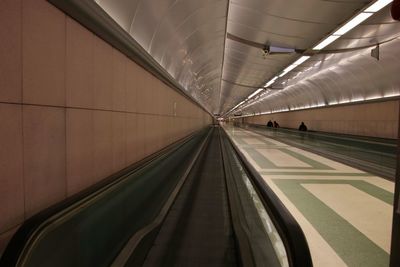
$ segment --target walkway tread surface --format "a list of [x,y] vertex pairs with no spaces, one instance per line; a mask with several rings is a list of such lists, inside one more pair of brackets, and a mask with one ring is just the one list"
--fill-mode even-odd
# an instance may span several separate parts
[[236,266],[236,252],[228,202],[220,148],[218,131],[214,129],[211,139],[201,160],[195,164],[194,168],[177,197],[161,228],[152,248],[148,254],[144,266]]

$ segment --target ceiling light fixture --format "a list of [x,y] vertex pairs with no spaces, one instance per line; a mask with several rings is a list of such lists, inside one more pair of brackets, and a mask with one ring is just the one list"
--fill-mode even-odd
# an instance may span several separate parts
[[249,95],[247,99],[250,99],[257,95],[259,93],[263,91],[265,89],[261,88],[257,90],[250,95]]
[[313,50],[320,50],[324,48],[333,42],[341,36],[338,36],[330,35],[313,48]]
[[365,8],[364,12],[377,12],[386,6],[394,0],[379,0],[377,1],[366,9]]
[[369,13],[363,12],[359,14],[345,24],[332,34],[334,35],[332,36],[340,36],[345,34],[352,29],[360,24],[372,15],[375,13]]
[[269,86],[275,82],[275,81],[280,77],[276,76],[270,80],[263,86],[264,88]]
[[279,76],[279,77],[283,77],[284,76],[289,72],[295,68],[303,63],[311,57],[309,56],[303,56],[301,57],[293,63],[283,70],[283,71]]
[[317,45],[312,49],[315,50],[320,50],[324,48],[336,40],[340,37],[348,32],[360,24],[371,16],[376,12],[377,12],[386,6],[394,0],[379,0],[374,3],[358,14],[342,26],[332,34],[327,37],[324,39]]

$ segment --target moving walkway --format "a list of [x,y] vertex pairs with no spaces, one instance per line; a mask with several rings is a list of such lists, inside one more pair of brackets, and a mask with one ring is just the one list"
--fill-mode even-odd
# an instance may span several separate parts
[[318,154],[331,159],[371,173],[391,180],[395,180],[397,152],[397,140],[381,138],[357,136],[345,134],[317,132],[314,131],[302,132],[292,129],[282,128],[268,128],[262,125],[244,125],[245,128],[265,136],[287,144],[296,147]]
[[311,257],[305,237],[298,224],[226,135],[223,130],[217,126],[202,130],[174,144],[136,164],[110,177],[101,183],[38,214],[26,221],[13,237],[0,260],[0,266],[192,266],[312,266]]

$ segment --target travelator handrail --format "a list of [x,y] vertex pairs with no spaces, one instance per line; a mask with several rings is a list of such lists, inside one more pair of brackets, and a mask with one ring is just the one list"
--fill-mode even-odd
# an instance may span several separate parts
[[224,128],[224,136],[229,142],[233,150],[246,172],[249,178],[261,199],[266,210],[273,221],[281,237],[287,253],[289,264],[289,266],[298,267],[309,267],[313,266],[310,252],[308,244],[304,234],[299,224],[298,223],[272,190],[253,166],[249,162],[244,155],[226,132]]
[[[28,219],[21,225],[10,241],[0,259],[0,266],[4,267],[19,266],[24,266],[24,260],[29,250],[29,246],[33,246],[38,239],[39,241],[42,237],[41,233],[54,224],[56,224],[66,216],[70,216],[71,213],[78,212],[83,209],[92,202],[95,201],[128,178],[131,174],[139,172],[146,167],[167,157],[195,139],[203,140],[206,136],[207,130],[203,129],[194,133],[171,144],[157,152],[152,154],[124,169],[112,175],[100,182],[83,191],[68,198],[42,211]],[[52,251],[49,251],[49,256],[51,256]]]

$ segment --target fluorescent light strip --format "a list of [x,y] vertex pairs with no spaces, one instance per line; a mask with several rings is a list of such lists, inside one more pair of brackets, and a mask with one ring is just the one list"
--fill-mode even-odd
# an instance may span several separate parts
[[394,0],[378,0],[373,4],[357,15],[356,16],[341,27],[331,35],[326,38],[316,46],[312,49],[315,50],[320,50],[324,48],[333,42],[341,36],[345,34],[360,24],[371,16],[376,12],[380,10],[384,7],[386,6]]
[[333,34],[334,36],[339,35],[343,35],[345,34],[352,29],[357,26],[371,16],[374,13],[366,13],[362,12],[349,21],[335,32]]
[[286,68],[285,68],[283,72],[287,72],[286,73],[291,71],[292,70],[298,66],[293,63],[294,64],[290,65]]
[[273,83],[278,79],[278,76],[275,76],[274,78],[267,82],[264,86],[264,87],[268,87],[269,86]]
[[384,96],[385,98],[388,97],[392,97],[399,96],[400,94],[400,93],[390,93],[386,94],[385,92]]
[[244,103],[246,101],[242,101],[239,103],[233,108],[232,109],[231,111],[233,111],[238,107]]
[[288,72],[283,71],[278,77],[282,77],[286,75]]
[[283,77],[284,76],[289,72],[298,66],[303,63],[311,57],[309,56],[303,56],[301,57],[289,66],[283,70],[283,71],[279,76],[279,77]]
[[321,42],[316,46],[312,49],[315,50],[320,50],[324,48],[333,42],[341,36],[338,36],[330,35]]
[[253,97],[265,89],[261,88],[259,89],[254,92],[249,96],[248,95],[248,99],[249,99]]
[[377,1],[366,9],[364,12],[377,12],[386,6],[394,0],[379,0]]
[[309,56],[303,56],[301,57],[292,64],[294,65],[299,65],[303,63],[311,57]]

